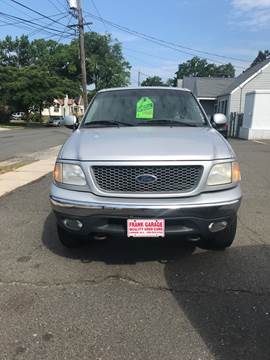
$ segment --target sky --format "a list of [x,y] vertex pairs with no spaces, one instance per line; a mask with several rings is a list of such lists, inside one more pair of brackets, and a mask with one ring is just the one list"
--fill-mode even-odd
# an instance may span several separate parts
[[[231,62],[235,65],[237,74],[241,73],[257,55],[258,50],[270,49],[270,0],[169,0],[165,1],[157,0],[82,0],[85,22],[90,22],[94,24],[86,26],[86,32],[90,26],[92,30],[101,33],[109,32],[122,43],[124,55],[132,66],[131,81],[134,86],[137,82],[139,72],[141,72],[141,81],[148,76],[158,75],[165,80],[174,76],[179,64],[190,59],[195,55],[207,58],[212,62],[219,64]],[[42,30],[48,24],[59,32],[53,39],[65,42],[70,40],[65,38],[66,30],[62,24],[72,24],[74,21],[68,13],[67,0],[0,0],[0,39],[7,35],[16,36],[29,33],[30,39],[43,37],[48,39],[51,35]],[[109,24],[92,18],[91,14],[97,16],[121,26],[174,44],[173,49],[139,38],[133,34],[127,33],[113,27]],[[15,25],[6,25],[15,20],[7,19],[7,14],[39,23],[41,28],[34,30],[26,27],[17,20]],[[35,20],[40,16],[20,6],[16,1],[47,16],[49,19]],[[51,24],[54,19],[58,20],[61,24]],[[198,51],[207,52],[207,54]]]

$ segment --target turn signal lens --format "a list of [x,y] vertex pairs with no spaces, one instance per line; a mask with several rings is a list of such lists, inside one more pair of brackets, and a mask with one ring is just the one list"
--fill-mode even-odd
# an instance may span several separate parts
[[239,163],[237,162],[233,162],[232,165],[232,182],[235,183],[242,181],[241,180],[241,176]]
[[60,163],[56,163],[54,169],[53,176],[55,181],[57,182],[62,183],[62,164]]

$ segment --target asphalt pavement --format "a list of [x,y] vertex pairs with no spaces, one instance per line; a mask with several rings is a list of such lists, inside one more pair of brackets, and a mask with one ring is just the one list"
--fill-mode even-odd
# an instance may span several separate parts
[[59,128],[54,128],[25,128],[7,131],[0,131],[0,161],[3,161],[15,158],[20,157],[25,154],[34,153],[48,149],[48,148],[63,144],[63,143],[71,133],[71,130],[67,129],[63,127]]
[[270,142],[260,143],[233,140],[232,144],[238,155],[242,167],[244,197],[239,216],[238,232],[234,245],[226,251],[211,251],[201,250],[185,244],[179,239],[153,240],[132,240],[114,238],[107,242],[92,243],[82,249],[70,251],[63,248],[58,242],[54,218],[51,212],[48,199],[50,176],[19,189],[0,199],[0,359],[49,359],[158,360],[214,360],[270,360],[270,185]]

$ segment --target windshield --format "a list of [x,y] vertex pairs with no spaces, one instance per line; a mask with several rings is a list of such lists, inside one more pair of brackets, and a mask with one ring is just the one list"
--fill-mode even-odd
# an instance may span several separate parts
[[98,126],[113,126],[115,122],[120,126],[128,125],[139,126],[173,126],[177,125],[186,126],[203,126],[208,125],[204,115],[195,99],[191,93],[184,91],[165,89],[142,89],[119,90],[104,92],[97,95],[91,105],[81,127]]

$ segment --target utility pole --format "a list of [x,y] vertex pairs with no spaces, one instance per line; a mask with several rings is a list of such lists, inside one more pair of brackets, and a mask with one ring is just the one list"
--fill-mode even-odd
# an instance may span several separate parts
[[87,77],[86,73],[85,54],[84,30],[84,23],[81,0],[69,0],[69,5],[71,10],[72,10],[71,14],[78,19],[78,24],[76,25],[69,25],[70,28],[77,27],[79,30],[79,37],[80,53],[81,75],[82,86],[83,94],[84,109],[86,110],[88,104],[87,89]]
[[142,72],[138,71],[138,85],[140,88],[141,84],[141,73]]
[[82,83],[83,95],[84,109],[86,110],[88,104],[87,87],[86,65],[85,62],[85,53],[84,32],[84,23],[82,11],[81,0],[77,0],[78,12],[78,23],[79,31],[80,51],[80,55],[81,71]]

